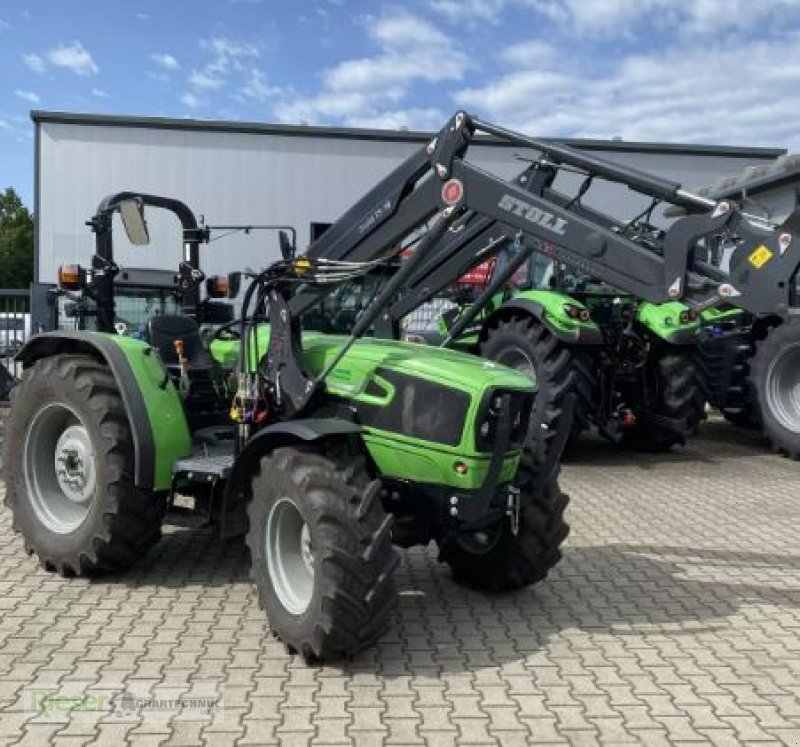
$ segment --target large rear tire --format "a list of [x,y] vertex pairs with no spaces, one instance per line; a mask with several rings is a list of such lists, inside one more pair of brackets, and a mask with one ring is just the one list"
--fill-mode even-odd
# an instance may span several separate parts
[[756,343],[756,351],[750,362],[750,380],[758,407],[764,433],[770,440],[775,450],[793,459],[800,459],[800,322],[791,322],[770,328],[765,338]]
[[6,423],[6,504],[12,511],[14,528],[22,533],[26,549],[38,556],[45,567],[67,575],[82,575],[102,570],[121,570],[135,563],[159,537],[164,508],[164,497],[137,489],[134,483],[134,449],[125,407],[113,375],[108,368],[88,356],[58,355],[37,361],[23,376],[21,383],[13,390],[12,403]]
[[569,526],[563,518],[569,499],[560,489],[555,477],[545,486],[535,484],[535,471],[526,466],[520,466],[518,485],[522,491],[522,504],[518,534],[513,533],[509,518],[504,518],[498,527],[481,532],[479,537],[449,538],[439,542],[440,560],[449,565],[455,581],[469,587],[490,592],[506,592],[520,589],[543,580],[561,558],[561,546],[569,532]]
[[349,656],[377,641],[389,626],[398,599],[392,575],[399,560],[391,541],[392,517],[384,512],[380,498],[380,483],[369,479],[364,458],[349,451],[328,451],[324,455],[299,446],[279,448],[261,459],[260,470],[252,480],[252,498],[248,507],[249,529],[246,540],[251,554],[251,575],[256,587],[261,607],[265,609],[272,630],[292,650],[309,659],[327,659]]
[[575,408],[570,428],[574,437],[587,422],[586,400],[591,397],[590,366],[568,346],[561,341],[539,320],[530,316],[516,316],[509,319],[499,319],[489,327],[485,341],[481,345],[481,356],[524,372],[534,381],[536,392],[532,422],[539,424],[539,430],[528,434],[530,448],[537,464],[547,460],[558,428],[564,416],[565,402],[568,395],[575,394]]
[[[647,364],[650,407],[634,426],[627,428],[623,431],[623,443],[634,448],[652,451],[667,451],[677,445],[683,445],[696,434],[705,415],[706,395],[696,351],[693,347],[662,346],[654,349]],[[647,418],[648,413],[657,418]]]

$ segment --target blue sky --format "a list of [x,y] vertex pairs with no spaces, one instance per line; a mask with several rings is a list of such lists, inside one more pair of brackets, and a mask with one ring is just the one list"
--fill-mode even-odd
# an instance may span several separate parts
[[406,3],[350,0],[194,0],[105,0],[2,0],[0,7],[0,187],[13,184],[30,204],[32,188],[32,131],[29,109],[382,127],[438,128],[453,110],[462,107],[510,127],[541,135],[595,137],[800,147],[797,121],[800,99],[800,0],[412,0]]

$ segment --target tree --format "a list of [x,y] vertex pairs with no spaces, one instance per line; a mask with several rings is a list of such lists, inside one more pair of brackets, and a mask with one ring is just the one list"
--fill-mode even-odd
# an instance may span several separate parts
[[9,187],[0,196],[0,288],[28,288],[33,278],[34,227],[33,217],[13,188]]

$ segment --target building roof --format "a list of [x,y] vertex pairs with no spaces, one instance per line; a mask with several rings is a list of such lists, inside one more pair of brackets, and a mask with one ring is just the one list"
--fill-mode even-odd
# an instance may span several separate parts
[[[306,137],[384,141],[389,142],[427,142],[434,133],[420,131],[261,123],[218,120],[203,120],[124,115],[91,114],[87,113],[33,110],[30,115],[34,123],[53,123],[78,125],[234,133],[259,134],[289,137]],[[709,155],[742,158],[775,158],[787,152],[782,148],[653,142],[638,142],[617,140],[539,138],[546,142],[559,142],[585,150],[593,150],[682,155]],[[514,144],[487,137],[480,140],[497,146],[520,147]]]

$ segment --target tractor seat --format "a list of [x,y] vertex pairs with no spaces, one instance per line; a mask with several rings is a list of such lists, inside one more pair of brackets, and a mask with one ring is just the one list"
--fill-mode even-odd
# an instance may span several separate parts
[[211,356],[201,338],[199,327],[196,321],[190,317],[179,315],[159,315],[150,319],[147,326],[147,340],[157,351],[166,368],[174,370],[178,369],[180,364],[174,342],[179,339],[184,342],[184,354],[188,360],[190,372],[210,371],[218,368],[217,364]]

